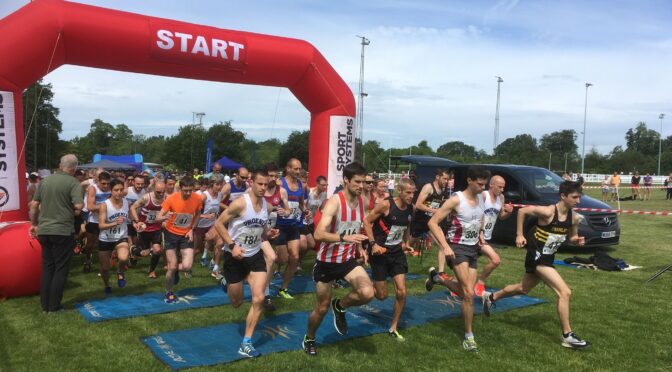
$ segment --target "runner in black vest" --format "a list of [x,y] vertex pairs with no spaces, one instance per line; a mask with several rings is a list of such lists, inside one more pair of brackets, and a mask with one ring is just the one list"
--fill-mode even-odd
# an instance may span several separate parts
[[[546,206],[532,206],[523,208],[518,211],[516,245],[521,248],[526,246],[527,252],[525,263],[526,272],[520,283],[509,285],[494,293],[485,291],[482,296],[484,314],[488,316],[497,299],[528,293],[541,281],[553,289],[558,296],[557,309],[560,320],[563,336],[561,345],[569,348],[580,349],[587,348],[590,344],[572,332],[569,320],[571,290],[553,266],[556,250],[567,240],[581,247],[585,244],[585,239],[577,234],[579,215],[571,211],[580,201],[582,190],[581,186],[572,181],[564,181],[559,185],[560,201],[554,205]],[[530,230],[527,237],[522,234],[526,216],[536,216],[538,220],[536,226]]]
[[[411,228],[411,242],[416,249],[421,239],[429,234],[428,222],[432,215],[440,208],[444,201],[450,198],[450,192],[448,188],[449,172],[444,169],[437,169],[434,182],[425,184],[421,189],[415,202],[415,212]],[[444,275],[445,261],[445,257],[439,248],[438,253],[438,267],[439,273]]]
[[406,301],[406,294],[405,275],[408,271],[408,266],[404,250],[413,251],[409,244],[409,228],[413,211],[412,200],[416,190],[415,185],[411,179],[403,179],[397,184],[398,198],[391,197],[376,204],[372,211],[365,217],[364,225],[371,249],[370,260],[374,281],[375,297],[381,301],[387,298],[388,292],[386,277],[391,277],[395,286],[396,296],[391,324],[388,332],[390,336],[404,342],[404,337],[398,333],[397,326]]

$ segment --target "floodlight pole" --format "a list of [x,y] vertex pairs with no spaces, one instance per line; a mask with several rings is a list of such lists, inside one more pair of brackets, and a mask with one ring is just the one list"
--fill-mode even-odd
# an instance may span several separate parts
[[493,154],[498,144],[499,130],[499,119],[500,97],[500,87],[503,80],[500,76],[495,76],[497,79],[497,99],[496,104],[495,123],[494,136],[493,149]]
[[662,134],[663,126],[663,120],[666,114],[662,113],[659,115],[660,123],[659,145],[658,164],[658,170],[657,174],[661,176],[661,156],[662,142],[663,132]]
[[588,88],[594,84],[591,83],[585,83],[585,87],[586,89],[585,94],[584,115],[583,133],[582,146],[582,151],[581,170],[581,174],[584,174],[585,152],[585,147],[586,129],[587,107],[587,100]]
[[[359,86],[356,122],[357,134],[363,147],[364,143],[363,132],[363,105],[364,97],[369,95],[363,92],[364,80],[364,60],[365,46],[370,45],[370,40],[363,36],[356,35],[361,39],[361,50],[360,65]],[[363,163],[365,163],[364,152],[362,150],[362,155]]]

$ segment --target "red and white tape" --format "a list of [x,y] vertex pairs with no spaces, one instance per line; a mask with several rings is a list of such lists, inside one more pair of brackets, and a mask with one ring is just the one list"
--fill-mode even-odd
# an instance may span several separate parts
[[[587,208],[574,208],[574,210],[579,211],[599,212],[614,213],[622,214],[645,215],[652,215],[667,216],[672,215],[672,212],[668,211],[640,211],[636,210],[614,209]],[[511,204],[515,207],[520,208],[527,207],[533,205],[517,204]]]

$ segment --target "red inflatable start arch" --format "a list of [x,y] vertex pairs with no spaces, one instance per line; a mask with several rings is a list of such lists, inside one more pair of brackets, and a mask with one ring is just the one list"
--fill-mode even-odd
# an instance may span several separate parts
[[[329,185],[332,190],[341,176],[343,166],[354,159],[354,126],[355,106],[353,94],[345,82],[314,46],[301,40],[229,30],[124,12],[58,0],[36,0],[0,21],[0,146],[0,222],[23,221],[28,219],[25,185],[25,162],[20,153],[24,138],[22,123],[22,91],[54,69],[66,64],[140,73],[213,81],[283,87],[287,87],[311,114],[309,181],[313,185],[318,174],[327,176]],[[32,249],[27,239],[9,242],[4,229],[0,229],[0,297],[36,293],[33,289],[9,288],[7,276],[32,270],[13,267],[11,271],[6,268],[17,263],[10,258],[21,256],[23,250]],[[38,283],[39,276],[25,282]],[[40,266],[39,260],[30,264]]]

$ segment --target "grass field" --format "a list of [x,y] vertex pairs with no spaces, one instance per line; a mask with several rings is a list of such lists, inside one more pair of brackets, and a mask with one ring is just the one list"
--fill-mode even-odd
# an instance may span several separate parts
[[[460,318],[400,330],[408,341],[400,343],[383,334],[322,346],[317,357],[311,358],[299,350],[207,368],[211,370],[264,371],[287,370],[316,370],[329,371],[358,370],[505,370],[528,371],[566,370],[597,371],[606,370],[653,371],[672,370],[672,323],[668,296],[672,288],[672,271],[645,285],[646,278],[672,262],[672,246],[669,240],[672,217],[623,215],[620,219],[622,229],[621,244],[605,249],[608,253],[642,269],[626,272],[610,272],[579,270],[562,267],[558,269],[573,290],[572,323],[577,334],[593,343],[592,348],[580,352],[560,347],[560,331],[554,304],[555,297],[549,287],[539,286],[530,295],[546,299],[550,303],[493,315],[489,320],[477,315],[474,321],[475,334],[481,350],[477,355],[462,351],[463,324]],[[168,369],[139,342],[140,337],[167,331],[206,326],[228,322],[244,322],[249,305],[243,305],[240,309],[224,306],[90,324],[75,310],[49,315],[42,314],[38,297],[13,299],[0,303],[0,371],[159,371]],[[94,274],[82,274],[80,257],[75,257],[63,304],[71,310],[75,303],[103,296],[101,280]],[[523,272],[524,251],[513,248],[500,249],[502,263],[487,285],[499,287],[519,280]],[[130,270],[127,287],[122,291],[115,288],[115,295],[163,290],[161,280],[149,280],[145,276],[147,262],[141,262],[139,268]],[[662,191],[655,191],[653,201],[630,201],[620,203],[623,209],[654,210],[672,210],[672,201],[665,201]],[[289,300],[277,299],[278,313],[310,310],[314,304],[314,294],[306,293]],[[194,278],[181,281],[180,288],[215,284],[206,270],[196,266]],[[421,266],[418,258],[409,257],[410,272],[423,273],[437,261],[434,248]],[[409,295],[425,293],[422,280],[409,281]],[[558,253],[558,258],[576,255],[591,256],[593,249]],[[304,262],[304,270],[310,269],[312,254]],[[600,190],[588,190],[588,195],[597,195]]]

